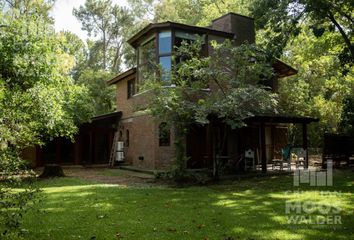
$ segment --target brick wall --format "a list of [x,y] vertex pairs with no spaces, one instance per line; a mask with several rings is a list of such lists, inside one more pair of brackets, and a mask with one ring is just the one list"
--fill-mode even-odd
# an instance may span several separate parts
[[[171,131],[171,146],[159,146],[159,133],[158,128],[159,124],[155,121],[153,117],[145,112],[148,96],[151,92],[142,93],[136,95],[131,98],[127,99],[127,79],[119,81],[116,85],[117,103],[117,111],[122,111],[123,115],[119,125],[119,130],[122,134],[122,138],[120,140],[125,142],[125,161],[135,167],[146,169],[168,169],[171,165],[175,156],[174,139],[173,131]],[[127,146],[127,131],[129,131],[129,146]]]
[[254,20],[251,18],[237,14],[229,13],[219,18],[214,20],[212,23],[212,29],[228,32],[234,33],[235,35],[235,41],[236,45],[241,45],[241,44],[246,42],[251,43],[255,43],[255,39]]

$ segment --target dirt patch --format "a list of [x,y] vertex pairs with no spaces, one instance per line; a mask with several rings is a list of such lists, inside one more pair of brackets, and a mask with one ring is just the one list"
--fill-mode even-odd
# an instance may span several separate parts
[[[159,185],[165,185],[160,181],[155,180],[154,175],[151,175],[142,173],[138,173],[130,171],[118,169],[99,168],[69,167],[63,167],[63,169],[65,176],[89,180],[101,183],[122,185],[127,186],[136,186]],[[37,171],[40,175],[42,169],[37,169]]]

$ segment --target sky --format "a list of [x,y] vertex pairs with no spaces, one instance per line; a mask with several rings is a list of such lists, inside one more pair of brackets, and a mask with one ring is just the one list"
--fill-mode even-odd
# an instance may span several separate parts
[[[81,30],[81,25],[80,23],[72,13],[73,8],[78,8],[85,3],[85,0],[57,0],[51,13],[54,18],[55,22],[55,28],[56,32],[63,30],[71,31],[72,32],[79,36],[80,38],[84,40],[88,38],[86,32]],[[116,3],[120,5],[124,6],[128,5],[126,0],[112,0],[113,3]]]

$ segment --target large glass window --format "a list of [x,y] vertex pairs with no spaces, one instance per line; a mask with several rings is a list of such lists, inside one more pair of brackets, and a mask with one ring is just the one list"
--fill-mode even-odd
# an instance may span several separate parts
[[179,47],[180,46],[182,41],[184,41],[191,42],[196,40],[198,36],[197,34],[194,34],[186,32],[180,31],[176,31],[175,34],[175,46]]
[[162,56],[164,57],[160,57],[159,59],[162,72],[161,73],[161,80],[167,84],[170,83],[171,77],[171,67],[172,63],[171,56]]
[[[205,43],[205,37],[195,33],[186,32],[182,31],[177,31],[175,32],[175,36],[174,47],[176,48],[180,47],[182,44],[182,42],[187,42],[185,43],[190,44],[197,40],[200,37],[202,37],[202,46],[201,53],[200,51],[201,56],[206,56],[206,50],[207,46]],[[177,64],[182,61],[183,61],[183,57],[181,56],[175,59],[176,63]]]
[[170,84],[171,78],[171,71],[172,63],[171,59],[172,49],[172,42],[171,31],[164,31],[159,33],[159,62],[161,70],[160,75],[161,79],[166,85]]
[[150,38],[138,48],[138,84],[142,84],[144,80],[154,75],[155,71],[156,55],[155,38]]
[[127,83],[127,97],[128,99],[132,97],[135,93],[135,80],[133,79],[134,80],[129,80]]
[[139,47],[139,65],[142,64],[147,64],[145,63],[153,62],[155,59],[156,54],[155,49],[155,43],[154,38],[150,39],[150,40]]
[[159,54],[165,54],[171,53],[172,46],[171,39],[171,31],[164,31],[159,33]]

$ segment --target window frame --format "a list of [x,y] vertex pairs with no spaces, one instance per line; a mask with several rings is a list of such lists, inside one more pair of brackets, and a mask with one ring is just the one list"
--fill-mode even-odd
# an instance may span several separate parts
[[[171,63],[170,78],[166,81],[162,79],[162,77],[163,73],[160,71],[158,71],[158,76],[160,81],[166,83],[166,85],[170,85],[172,82],[171,83],[172,78],[171,73],[172,75],[173,61],[173,57],[172,59],[173,54],[174,42],[175,34],[175,30],[172,28],[168,28],[164,29],[161,29],[159,32],[158,30],[156,38],[157,40],[157,45],[156,50],[157,48],[156,55],[156,60],[160,67],[161,67],[161,65],[160,58],[165,57],[170,57],[171,59]],[[160,53],[160,39],[159,34],[163,32],[171,32],[170,52],[162,53]]]
[[[174,71],[175,61],[173,57],[175,53],[176,32],[183,32],[189,34],[195,35],[204,36],[204,40],[205,44],[201,51],[201,55],[207,57],[209,54],[209,34],[205,32],[201,32],[197,31],[195,32],[189,29],[185,29],[177,27],[165,27],[167,28],[162,28],[155,31],[138,45],[137,50],[137,69],[135,85],[135,94],[139,93],[139,86],[143,81],[140,75],[143,68],[148,66],[148,61],[143,63],[139,63],[140,59],[140,48],[147,44],[151,42],[149,41],[154,41],[155,57],[154,61],[161,67],[160,62],[161,64],[160,57],[171,57],[171,64],[170,77],[164,81],[162,78],[161,69],[152,71],[156,73],[156,78],[165,83],[164,85],[169,85],[173,84],[172,79],[172,75]],[[159,34],[163,32],[171,32],[171,52],[164,53],[160,53],[160,43]]]
[[130,143],[130,133],[129,129],[126,129],[125,145],[125,147],[129,147]]
[[[163,122],[158,125],[158,133],[159,147],[170,147],[171,145],[171,129],[166,127],[168,126],[166,122]],[[166,133],[163,133],[162,135],[162,130],[166,131]]]
[[156,62],[156,54],[158,46],[157,43],[157,33],[153,33],[153,34],[140,43],[137,49],[137,57],[136,55],[137,60],[137,64],[136,79],[137,80],[135,84],[136,84],[136,94],[139,90],[139,84],[141,83],[140,73],[141,68],[144,67],[148,66],[148,61],[141,63],[140,62],[140,48],[148,44],[153,41],[154,43],[155,53],[155,57],[154,61]]
[[[135,79],[131,79],[127,81],[127,99],[129,99],[133,97],[136,93]],[[131,87],[132,84],[132,89]]]

